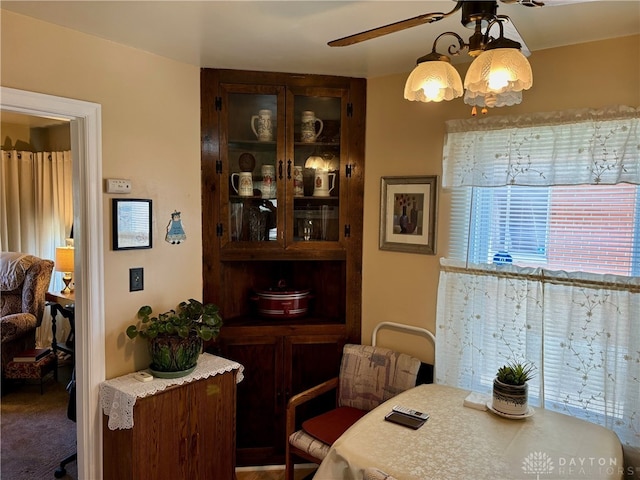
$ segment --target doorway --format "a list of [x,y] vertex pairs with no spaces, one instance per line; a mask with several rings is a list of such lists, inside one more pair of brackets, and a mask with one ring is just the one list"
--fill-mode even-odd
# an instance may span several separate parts
[[102,428],[99,395],[99,385],[105,378],[105,355],[103,244],[101,152],[101,106],[94,103],[8,88],[0,86],[0,110],[48,118],[56,118],[71,121],[71,148],[75,160],[73,164],[74,202],[74,240],[78,253],[75,257],[75,276],[78,281],[76,292],[76,317],[85,320],[76,324],[77,435],[78,465],[78,478],[102,479]]

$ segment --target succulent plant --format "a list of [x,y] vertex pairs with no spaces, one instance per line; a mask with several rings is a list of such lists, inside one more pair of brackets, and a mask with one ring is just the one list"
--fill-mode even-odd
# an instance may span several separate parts
[[534,376],[535,365],[528,361],[522,362],[513,361],[499,368],[496,376],[497,380],[503,383],[511,385],[523,385]]

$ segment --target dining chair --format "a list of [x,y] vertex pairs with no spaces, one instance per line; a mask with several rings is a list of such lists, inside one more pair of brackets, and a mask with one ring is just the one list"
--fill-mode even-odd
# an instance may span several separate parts
[[[326,456],[333,442],[354,423],[372,409],[401,392],[415,386],[421,361],[417,358],[382,347],[346,344],[343,349],[343,354],[338,378],[333,378],[294,396],[288,401],[286,413],[286,480],[294,480],[294,459],[298,457],[319,464]],[[332,390],[336,390],[337,403],[334,409],[302,422],[301,428],[297,429],[296,408],[317,397]]]

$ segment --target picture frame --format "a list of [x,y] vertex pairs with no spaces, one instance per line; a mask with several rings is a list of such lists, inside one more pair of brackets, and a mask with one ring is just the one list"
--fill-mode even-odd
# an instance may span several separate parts
[[436,251],[437,205],[438,176],[394,176],[392,177],[381,177],[381,199],[379,248],[383,250],[434,255]]
[[144,249],[152,248],[152,200],[148,199],[124,199],[114,198],[112,201],[112,236],[113,250],[121,250]]

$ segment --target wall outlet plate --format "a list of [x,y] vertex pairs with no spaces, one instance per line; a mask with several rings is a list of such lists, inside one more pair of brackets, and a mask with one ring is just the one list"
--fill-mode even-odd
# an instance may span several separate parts
[[131,180],[125,179],[106,179],[106,189],[107,193],[131,193],[132,189]]
[[137,267],[135,268],[130,268],[129,272],[130,292],[143,290],[144,287],[143,282],[143,267]]

